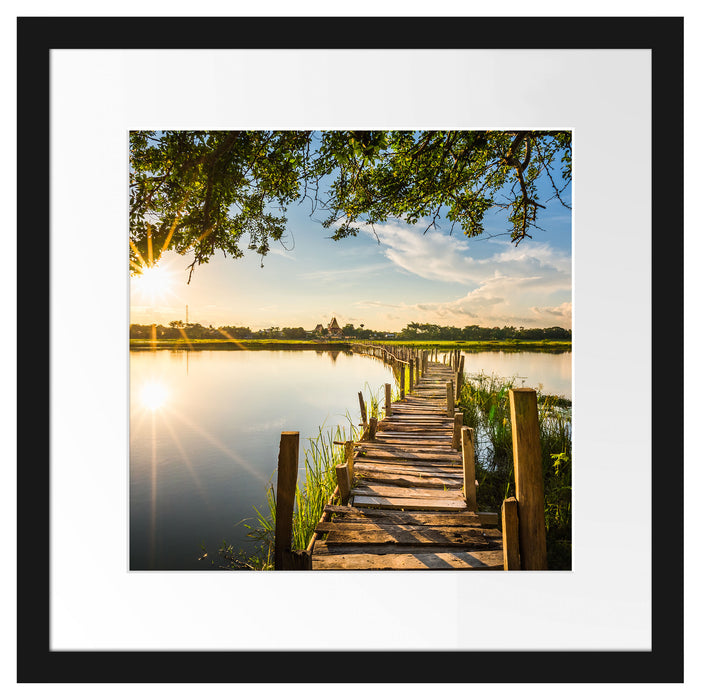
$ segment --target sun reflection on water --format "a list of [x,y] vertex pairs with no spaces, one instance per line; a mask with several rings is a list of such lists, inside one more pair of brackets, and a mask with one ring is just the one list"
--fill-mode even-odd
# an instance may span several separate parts
[[152,381],[146,383],[141,387],[140,396],[141,403],[147,408],[153,411],[160,409],[165,403],[168,397],[168,391],[163,383]]

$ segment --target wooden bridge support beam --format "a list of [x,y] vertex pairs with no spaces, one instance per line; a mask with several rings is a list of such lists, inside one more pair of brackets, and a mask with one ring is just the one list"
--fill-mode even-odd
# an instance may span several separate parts
[[520,558],[522,570],[547,570],[545,514],[541,451],[536,393],[534,389],[521,388],[509,390],[513,445],[514,468],[519,521]]

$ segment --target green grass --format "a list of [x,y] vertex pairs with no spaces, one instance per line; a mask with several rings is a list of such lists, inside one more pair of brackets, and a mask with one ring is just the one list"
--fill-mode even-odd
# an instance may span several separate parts
[[[292,533],[292,549],[301,550],[306,548],[322,515],[324,507],[329,501],[337,485],[335,467],[345,461],[344,446],[334,443],[358,439],[360,431],[347,413],[348,426],[321,427],[316,437],[308,439],[308,445],[303,452],[304,475],[296,486]],[[254,525],[243,524],[249,531],[248,535],[255,542],[254,553],[235,552],[232,546],[224,542],[218,553],[226,563],[223,568],[269,570],[274,569],[276,498],[274,486],[270,483],[266,493],[266,505],[260,510],[254,506],[256,516]]]
[[[477,495],[479,510],[500,512],[503,500],[515,494],[512,447],[512,434],[508,390],[514,386],[515,378],[503,378],[493,375],[479,374],[466,377],[457,406],[464,414],[464,424],[474,427],[476,442],[476,473],[479,484]],[[547,545],[548,567],[553,570],[571,570],[571,402],[565,398],[542,394],[540,386],[537,394],[545,504],[545,520],[547,531]]]

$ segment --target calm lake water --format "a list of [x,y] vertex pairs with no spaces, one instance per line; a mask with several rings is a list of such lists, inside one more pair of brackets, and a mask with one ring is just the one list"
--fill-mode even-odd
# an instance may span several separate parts
[[468,375],[481,373],[511,378],[515,376],[515,387],[523,386],[540,390],[544,393],[556,395],[572,399],[572,352],[555,353],[549,352],[528,352],[482,351],[464,353],[464,372]]
[[[359,424],[358,391],[383,397],[382,385],[393,382],[391,370],[375,359],[336,351],[162,351],[131,351],[130,358],[130,568],[134,570],[209,570],[222,540],[249,552],[254,548],[242,521],[255,525],[255,506],[267,515],[266,490],[274,480],[281,431],[300,431],[300,469],[304,468],[303,451],[322,426],[324,431],[339,425],[349,427],[349,417]],[[482,352],[466,354],[465,371],[521,377],[516,384],[535,387],[541,383],[544,391],[571,397],[571,354]],[[210,556],[199,561],[203,544]]]

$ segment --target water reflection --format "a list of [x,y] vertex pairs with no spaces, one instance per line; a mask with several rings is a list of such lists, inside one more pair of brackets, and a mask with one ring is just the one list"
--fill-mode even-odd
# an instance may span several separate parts
[[467,375],[482,373],[507,378],[515,378],[515,385],[538,389],[544,393],[556,395],[572,399],[572,351],[556,353],[502,351],[462,352],[464,359],[464,370]]
[[142,405],[153,411],[162,408],[168,397],[168,392],[163,383],[155,381],[149,381],[142,385],[140,393],[140,398]]
[[323,358],[310,351],[168,351],[130,353],[131,407],[130,430],[130,569],[135,570],[178,570],[212,568],[208,560],[198,561],[203,543],[214,554],[224,540],[251,552],[253,542],[240,522],[245,518],[254,525],[255,507],[266,513],[266,489],[275,474],[280,433],[284,430],[299,430],[301,443],[300,468],[304,472],[303,449],[308,446],[307,439],[317,436],[319,426],[349,425],[348,414],[358,423],[358,393],[366,381],[375,390],[392,379],[390,369],[361,357],[327,350]]
[[[131,412],[130,419],[130,569],[135,570],[212,569],[208,560],[198,561],[203,543],[214,554],[223,540],[251,552],[253,543],[241,521],[255,526],[255,507],[266,513],[266,487],[275,475],[280,433],[288,429],[300,431],[300,469],[304,470],[303,451],[319,429],[359,422],[358,392],[382,394],[383,384],[393,381],[391,370],[380,361],[338,350],[320,351],[159,351],[130,353]],[[464,371],[524,377],[526,386],[544,385],[544,391],[570,396],[571,355],[486,352],[466,354]]]

